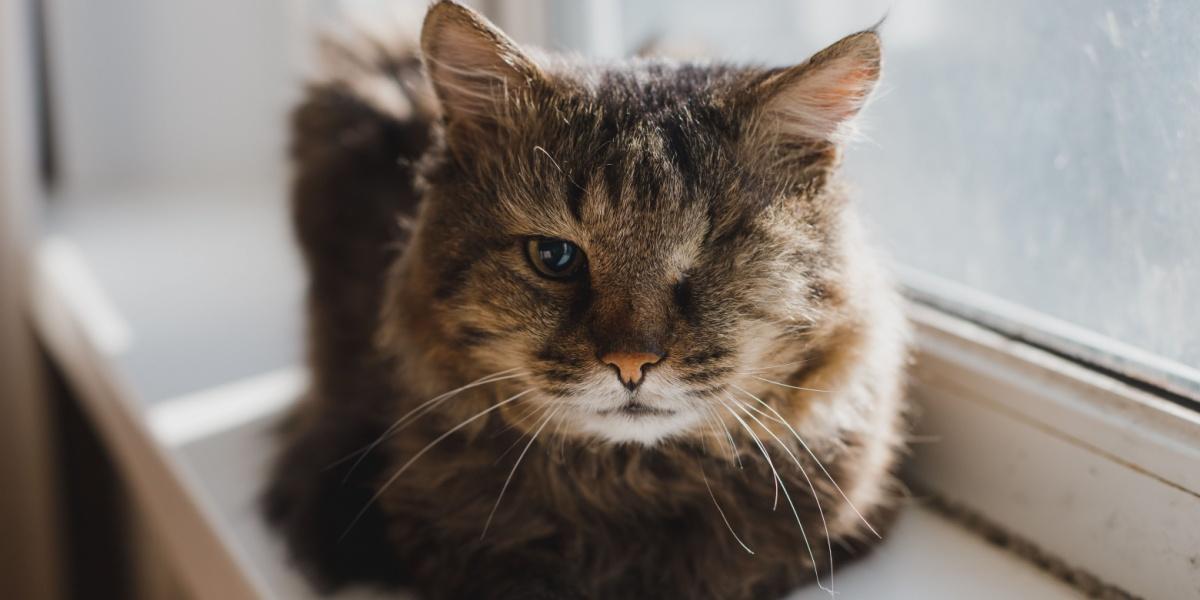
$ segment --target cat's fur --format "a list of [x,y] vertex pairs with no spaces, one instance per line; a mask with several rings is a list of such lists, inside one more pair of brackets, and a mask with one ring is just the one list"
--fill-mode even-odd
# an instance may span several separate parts
[[[330,79],[313,86],[294,116],[294,217],[309,271],[311,393],[291,420],[266,498],[267,515],[286,535],[293,555],[325,590],[356,580],[410,586],[427,598],[771,598],[815,578],[828,585],[830,565],[867,550],[889,523],[897,500],[893,475],[903,438],[902,386],[906,330],[897,296],[878,267],[834,175],[845,125],[866,99],[879,74],[879,44],[873,30],[849,36],[796,68],[776,69],[649,60],[607,65],[531,58],[479,16],[450,1],[431,7],[421,38],[430,87],[415,54],[397,38],[331,48],[341,67]],[[570,239],[587,252],[586,274],[569,282],[539,278],[523,252],[528,235]],[[607,350],[652,348],[665,355],[633,395],[597,357]],[[631,401],[673,412],[668,417],[610,412]],[[495,373],[499,376],[445,398],[438,395]]]

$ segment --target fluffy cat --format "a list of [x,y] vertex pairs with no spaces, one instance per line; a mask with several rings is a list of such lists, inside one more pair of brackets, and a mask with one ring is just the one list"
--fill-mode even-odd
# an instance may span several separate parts
[[603,65],[534,54],[520,48],[484,18],[450,1],[429,8],[417,53],[400,38],[361,37],[326,49],[336,66],[293,114],[294,218],[309,270],[311,392],[290,420],[264,503],[269,518],[286,536],[292,555],[324,590],[363,581],[410,588],[429,598],[772,598],[812,581],[826,587],[835,566],[868,550],[889,526],[898,497],[894,475],[904,436],[903,376],[907,331],[899,299],[878,265],[835,178],[841,140],[880,74],[880,44],[874,30],[848,36],[796,67],[776,68],[648,60]]

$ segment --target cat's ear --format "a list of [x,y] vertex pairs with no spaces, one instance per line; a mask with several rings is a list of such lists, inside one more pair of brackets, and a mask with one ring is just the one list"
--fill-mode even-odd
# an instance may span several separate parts
[[447,121],[452,126],[476,127],[494,123],[507,112],[508,104],[521,97],[543,75],[537,65],[521,51],[515,43],[485,18],[470,9],[451,1],[442,1],[431,6],[426,15],[421,34],[421,47],[428,75]]
[[821,51],[802,64],[774,72],[750,91],[758,108],[754,130],[792,146],[815,142],[837,142],[847,137],[851,130],[852,121],[869,98],[877,83],[881,72],[881,49],[879,37],[874,30],[868,30],[848,36]]

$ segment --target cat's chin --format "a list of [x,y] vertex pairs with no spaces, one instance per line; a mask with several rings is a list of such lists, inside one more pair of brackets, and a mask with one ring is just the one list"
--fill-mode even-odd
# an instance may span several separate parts
[[574,419],[576,427],[582,432],[612,443],[652,446],[692,430],[701,420],[701,415],[694,410],[675,410],[649,409],[639,405],[631,405],[626,407],[579,415]]

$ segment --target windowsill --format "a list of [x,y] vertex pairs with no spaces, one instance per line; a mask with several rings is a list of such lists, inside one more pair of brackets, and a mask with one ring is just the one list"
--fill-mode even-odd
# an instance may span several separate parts
[[[137,191],[103,202],[94,198],[64,201],[51,216],[49,228],[54,237],[41,247],[33,304],[39,334],[73,383],[81,402],[117,461],[184,583],[198,598],[316,597],[283,560],[283,549],[258,518],[254,503],[273,444],[265,432],[303,383],[303,373],[292,366],[300,353],[302,278],[289,239],[283,192],[276,186],[182,194]],[[1067,598],[1078,593],[1026,562],[991,545],[972,532],[914,503],[903,515],[894,535],[872,557],[837,572],[836,587],[845,597],[935,598],[994,597]],[[820,598],[826,595],[814,588],[798,592],[794,598]],[[344,598],[370,597],[369,593],[346,592]]]

